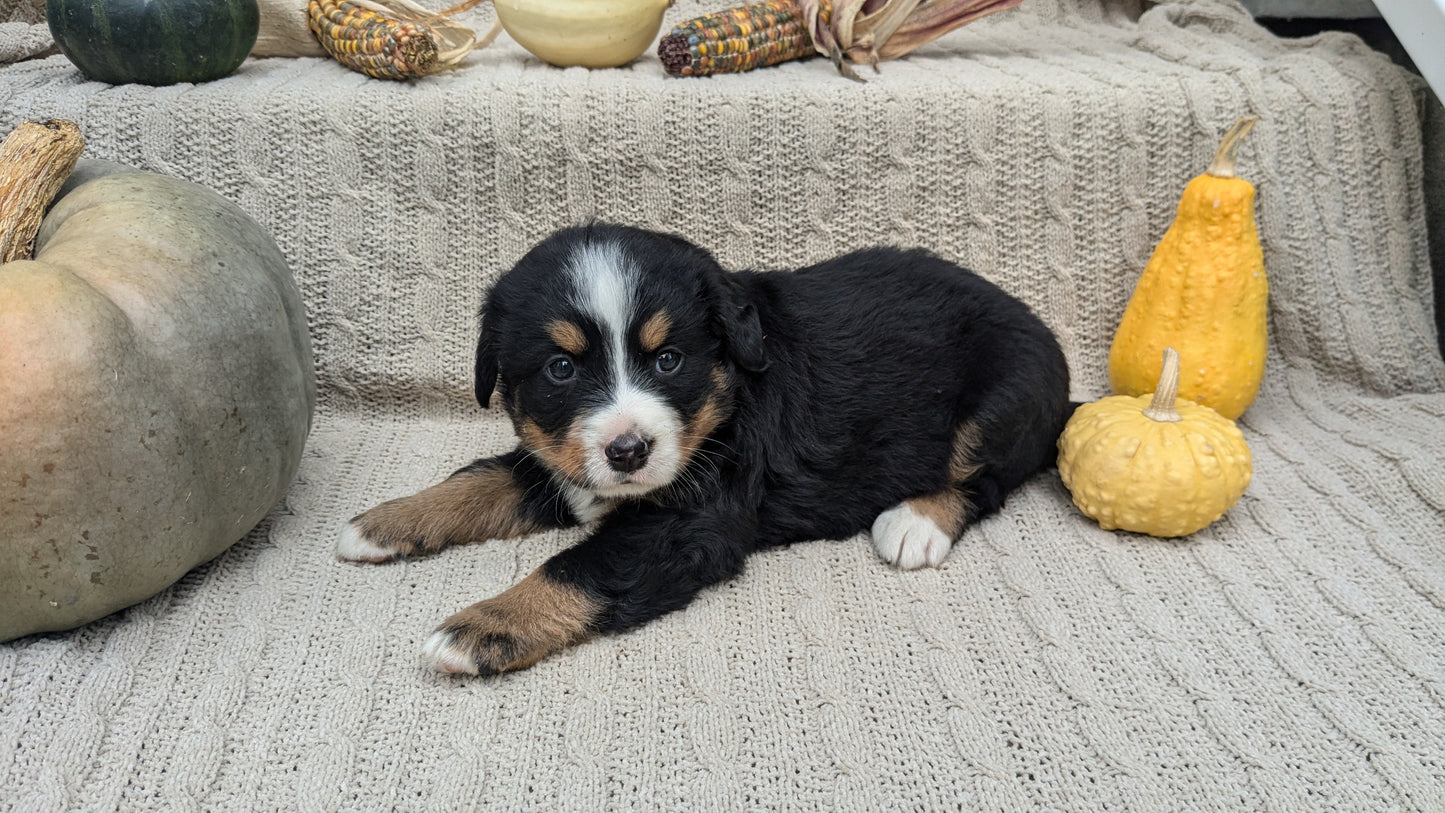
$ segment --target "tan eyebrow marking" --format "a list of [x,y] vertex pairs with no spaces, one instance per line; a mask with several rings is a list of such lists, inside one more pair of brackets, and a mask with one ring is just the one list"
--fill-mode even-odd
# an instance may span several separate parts
[[671,322],[670,318],[665,310],[658,310],[640,327],[639,340],[643,351],[650,353],[656,351],[666,340],[671,327]]
[[547,332],[559,348],[574,355],[580,355],[587,348],[587,340],[581,328],[573,322],[558,320],[553,320],[546,325]]

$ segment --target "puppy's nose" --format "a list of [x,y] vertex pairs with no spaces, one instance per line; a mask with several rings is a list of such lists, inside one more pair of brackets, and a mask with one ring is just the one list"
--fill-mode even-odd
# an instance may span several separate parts
[[604,451],[609,467],[616,471],[626,473],[634,472],[645,466],[650,451],[648,441],[635,434],[629,433],[617,437],[607,444]]

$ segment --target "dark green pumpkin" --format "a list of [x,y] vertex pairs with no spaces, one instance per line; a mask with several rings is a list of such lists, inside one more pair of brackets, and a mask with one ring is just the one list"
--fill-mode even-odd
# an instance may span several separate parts
[[209,81],[227,76],[241,64],[255,43],[259,29],[258,0],[47,0],[46,11],[50,29],[59,48],[87,78],[114,84],[139,83],[154,85]]

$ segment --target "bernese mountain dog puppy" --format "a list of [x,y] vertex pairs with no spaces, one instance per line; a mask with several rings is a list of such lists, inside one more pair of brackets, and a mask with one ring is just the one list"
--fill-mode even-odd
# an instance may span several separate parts
[[1054,335],[1025,305],[977,275],[924,251],[875,247],[792,272],[726,272],[710,253],[679,237],[616,225],[592,224],[558,231],[531,250],[490,291],[482,307],[474,393],[485,408],[495,392],[520,438],[515,451],[475,461],[418,494],[384,503],[352,519],[341,535],[337,555],[346,560],[374,562],[585,523],[595,526],[582,542],[559,553],[507,591],[464,609],[443,622],[424,645],[423,660],[440,671],[488,674],[520,669],[591,635],[627,630],[688,604],[701,589],[736,576],[753,550],[807,540],[847,538],[868,529],[880,558],[902,569],[939,565],[967,525],[999,509],[1008,493],[1050,463],[1070,407],[1068,369]]

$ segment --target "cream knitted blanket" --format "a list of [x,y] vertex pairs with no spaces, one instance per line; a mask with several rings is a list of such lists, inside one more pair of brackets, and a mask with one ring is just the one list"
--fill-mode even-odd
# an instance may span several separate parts
[[[1278,41],[1226,0],[1135,6],[1098,0],[1029,0],[851,83],[821,59],[710,80],[665,78],[653,54],[611,72],[551,69],[503,38],[455,72],[407,85],[372,81],[323,60],[253,60],[221,82],[158,88],[85,83],[61,56],[0,67],[0,127],[47,116],[80,121],[92,155],[197,180],[237,201],[272,231],[293,266],[309,306],[325,401],[300,474],[284,504],[244,541],[153,599],[84,628],[0,645],[0,807],[27,810],[718,809],[1441,810],[1445,790],[1445,366],[1436,352],[1422,198],[1418,83],[1349,36]],[[1186,542],[1103,532],[1076,512],[1055,473],[1043,474],[965,536],[941,569],[901,574],[877,561],[865,540],[804,544],[754,557],[744,575],[641,631],[593,640],[514,676],[459,680],[422,672],[415,656],[431,625],[465,604],[500,591],[575,537],[561,532],[374,568],[338,563],[330,551],[341,523],[376,501],[409,492],[511,441],[506,422],[468,402],[475,309],[488,282],[549,229],[594,216],[677,231],[714,249],[729,266],[791,266],[876,241],[926,246],[966,263],[1031,303],[1062,337],[1081,399],[1104,395],[1107,343],[1139,271],[1225,126],[1247,111],[1263,118],[1241,152],[1241,172],[1259,186],[1259,223],[1272,285],[1271,353],[1264,392],[1242,421],[1257,467],[1247,495],[1223,520]],[[722,4],[679,1],[670,22]]]

